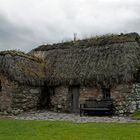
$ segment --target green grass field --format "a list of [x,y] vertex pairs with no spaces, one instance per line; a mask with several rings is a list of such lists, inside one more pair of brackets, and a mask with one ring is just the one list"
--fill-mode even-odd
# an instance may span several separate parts
[[0,140],[140,140],[140,124],[131,124],[107,123],[94,123],[78,124],[70,122],[62,122],[56,121],[58,122],[48,121],[30,121],[20,120],[4,119],[0,119]]

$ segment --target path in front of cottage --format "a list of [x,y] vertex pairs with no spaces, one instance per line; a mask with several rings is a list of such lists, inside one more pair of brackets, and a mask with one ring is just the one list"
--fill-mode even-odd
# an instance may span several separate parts
[[40,110],[38,111],[32,111],[20,114],[21,115],[14,116],[10,116],[8,117],[16,119],[33,120],[43,120],[60,121],[70,121],[78,123],[96,122],[110,122],[127,123],[140,123],[140,120],[136,120],[129,117],[123,117],[115,116],[109,117],[107,116],[103,117],[91,116],[86,116],[80,117],[80,115],[79,114],[75,115],[77,114],[60,113],[57,113],[44,110]]

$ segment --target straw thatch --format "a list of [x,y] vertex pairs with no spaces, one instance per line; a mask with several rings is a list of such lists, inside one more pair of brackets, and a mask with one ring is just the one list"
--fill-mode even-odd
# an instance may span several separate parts
[[17,51],[2,51],[4,52],[0,52],[0,72],[4,75],[11,80],[19,83],[20,84],[36,86],[40,86],[44,84],[44,80],[46,76],[45,75],[45,66],[43,62],[39,59],[30,55],[28,55],[24,53]]
[[134,81],[134,76],[138,71],[140,64],[140,52],[139,39],[140,41],[139,35],[135,33],[130,33],[132,34],[110,35],[82,40],[68,42],[51,45],[44,45],[37,48],[32,51],[33,54],[42,51],[43,54],[45,52],[46,59],[45,57],[46,65],[47,69],[46,70],[47,78],[46,83],[52,86],[60,84],[75,85],[80,84],[78,85],[93,86],[103,86],[108,87],[116,85],[116,84],[132,82]]

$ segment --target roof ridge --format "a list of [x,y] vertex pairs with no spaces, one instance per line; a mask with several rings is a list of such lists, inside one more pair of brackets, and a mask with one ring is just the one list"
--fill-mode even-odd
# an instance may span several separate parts
[[51,50],[59,48],[61,49],[61,48],[65,49],[70,47],[79,47],[86,46],[84,47],[88,46],[86,47],[93,46],[101,46],[117,43],[134,42],[140,42],[140,37],[138,33],[130,33],[126,34],[120,33],[122,34],[108,34],[100,36],[90,37],[92,38],[81,39],[74,41],[70,41],[58,43],[43,45],[40,46],[32,50],[31,52],[36,51],[44,51]]

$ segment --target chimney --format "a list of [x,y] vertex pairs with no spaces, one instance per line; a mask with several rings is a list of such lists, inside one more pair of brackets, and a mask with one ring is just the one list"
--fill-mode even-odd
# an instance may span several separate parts
[[77,37],[77,33],[74,33],[74,41],[76,41]]

